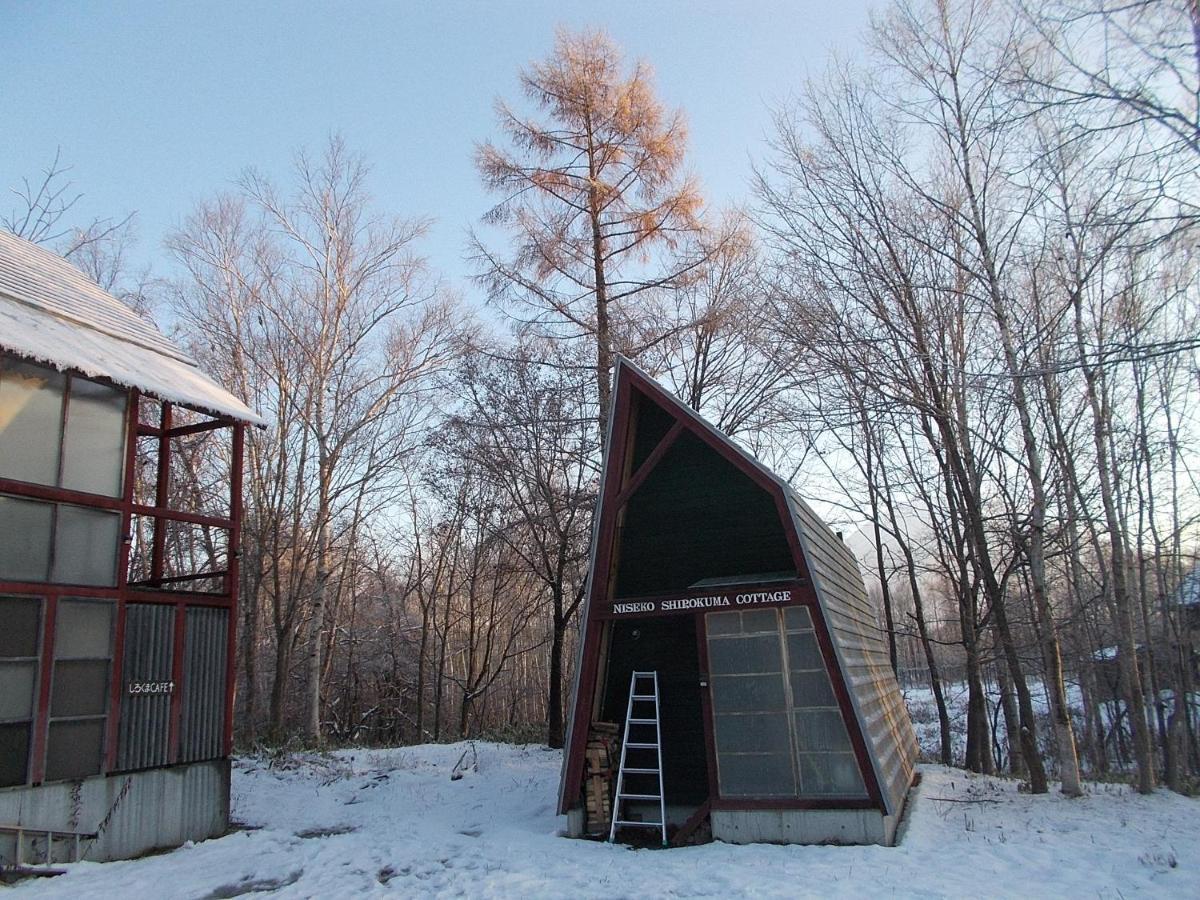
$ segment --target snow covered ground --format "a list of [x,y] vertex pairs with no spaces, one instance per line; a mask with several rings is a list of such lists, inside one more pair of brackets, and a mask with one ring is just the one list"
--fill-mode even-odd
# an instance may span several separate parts
[[555,816],[554,805],[561,755],[541,748],[479,743],[477,770],[454,782],[449,777],[465,746],[460,744],[294,757],[272,767],[260,759],[238,759],[233,780],[235,818],[247,827],[225,837],[130,862],[76,864],[62,877],[20,884],[12,898],[224,898],[247,895],[290,897],[394,896],[403,897],[800,897],[1128,896],[1200,897],[1200,801],[1162,792],[1143,798],[1118,785],[1092,785],[1082,800],[1019,794],[1013,782],[926,765],[897,848],[710,845],[672,850],[638,850],[558,836],[566,820]]

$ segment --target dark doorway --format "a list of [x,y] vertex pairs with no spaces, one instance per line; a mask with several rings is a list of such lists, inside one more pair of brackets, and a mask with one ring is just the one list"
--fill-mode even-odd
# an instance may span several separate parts
[[601,714],[603,720],[623,724],[627,707],[631,674],[634,670],[658,672],[664,793],[668,806],[700,806],[708,797],[707,757],[699,681],[699,668],[694,615],[620,621],[613,621],[605,690]]

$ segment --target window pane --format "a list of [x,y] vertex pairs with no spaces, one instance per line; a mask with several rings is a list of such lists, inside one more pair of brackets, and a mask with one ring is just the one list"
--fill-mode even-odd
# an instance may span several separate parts
[[775,796],[796,796],[796,786],[790,753],[722,755],[719,759],[719,774],[722,796],[766,797]]
[[111,666],[107,660],[66,660],[56,662],[54,666],[53,692],[51,706],[51,716],[58,717],[104,715],[107,703],[108,678]]
[[714,708],[717,713],[729,712],[782,711],[785,706],[784,685],[779,674],[770,675],[720,676],[712,679]]
[[789,666],[792,671],[816,669],[824,670],[824,664],[815,635],[810,632],[790,634],[787,637],[789,661]]
[[57,523],[53,581],[58,583],[109,586],[116,585],[116,564],[120,541],[120,517],[118,513],[60,504]]
[[0,597],[0,621],[4,624],[0,631],[0,658],[25,657],[34,657],[39,655],[38,641],[40,630],[41,601],[37,598],[15,597]]
[[0,580],[44,582],[47,578],[53,505],[45,503],[16,499],[9,497],[0,497]]
[[806,795],[862,796],[866,793],[856,760],[852,753],[801,753],[799,758],[802,792]]
[[72,600],[60,602],[58,606],[55,645],[55,659],[90,658],[108,659],[111,655],[111,640],[112,604],[108,602],[95,602]]
[[0,725],[0,787],[25,784],[27,774],[30,728],[29,723]]
[[768,749],[785,748],[789,746],[787,713],[772,713],[751,715],[720,715],[715,717],[715,740],[718,753],[735,752],[761,752]]
[[0,721],[4,720],[31,719],[37,668],[36,662],[0,662]]
[[74,376],[71,383],[64,447],[62,486],[70,489],[114,496],[121,494],[127,392]]
[[800,630],[811,630],[812,624],[809,611],[807,607],[799,606],[792,606],[785,609],[785,619],[786,627],[789,631]]
[[710,670],[712,674],[731,674],[780,672],[782,668],[780,653],[779,638],[777,634],[734,638],[725,638],[713,641],[713,648],[710,652]]
[[794,705],[798,708],[809,707],[833,707],[838,705],[832,690],[828,676],[825,670],[809,672],[792,673],[791,678]]
[[62,399],[64,376],[50,369],[21,362],[5,357],[0,359],[0,477],[48,485],[56,484],[61,433]]
[[741,631],[740,622],[740,612],[724,612],[722,613],[707,613],[705,623],[708,636],[732,634],[737,634]]
[[746,611],[742,613],[742,634],[759,633],[778,633],[778,617],[776,611],[771,609]]
[[101,759],[105,718],[72,722],[51,722],[49,729],[45,779],[51,781],[84,777],[101,772]]
[[797,748],[807,751],[834,750],[848,751],[850,747],[848,735],[840,710],[836,709],[816,709],[814,710],[796,710],[794,714]]

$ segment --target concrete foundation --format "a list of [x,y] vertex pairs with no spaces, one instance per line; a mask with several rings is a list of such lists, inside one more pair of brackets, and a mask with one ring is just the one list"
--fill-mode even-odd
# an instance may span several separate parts
[[875,844],[890,846],[894,843],[898,816],[884,816],[879,810],[803,810],[770,809],[766,810],[713,810],[711,814],[713,839],[735,844],[762,843],[787,844]]
[[130,858],[154,849],[175,847],[189,840],[197,841],[223,834],[229,825],[230,761],[214,760],[205,762],[35,786],[0,789],[0,841],[0,865],[14,864],[17,853],[16,835],[9,830],[19,827],[32,832],[62,832],[47,848],[45,837],[27,834],[22,854],[25,863],[66,862],[72,857],[74,840],[70,833],[96,834],[79,842],[79,858],[94,862]]

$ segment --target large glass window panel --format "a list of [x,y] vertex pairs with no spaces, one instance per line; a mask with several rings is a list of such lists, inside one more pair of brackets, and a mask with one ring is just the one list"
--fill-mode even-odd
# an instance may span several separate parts
[[719,757],[719,776],[722,795],[728,797],[794,797],[796,793],[795,777],[790,753],[725,754]]
[[62,486],[69,489],[113,496],[121,495],[124,456],[127,392],[76,377],[71,380],[63,454]]
[[785,623],[787,630],[791,631],[798,630],[810,630],[812,626],[811,618],[808,608],[803,606],[793,606],[785,608]]
[[50,369],[14,360],[10,357],[0,356],[0,477],[53,486],[57,481],[62,422],[62,399],[65,376]]
[[823,669],[818,671],[798,672],[791,673],[791,685],[794,705],[798,708],[813,707],[837,707],[837,701],[832,689],[828,675]]
[[745,715],[723,715],[716,717],[715,740],[717,752],[741,753],[750,752],[762,752],[764,748],[787,747],[789,739],[788,730],[789,725],[787,712]]
[[29,597],[0,597],[0,623],[4,623],[0,630],[0,658],[35,657],[39,655],[39,648],[41,609],[41,599]]
[[56,583],[107,586],[114,586],[116,582],[116,568],[120,539],[120,515],[114,512],[67,505],[59,505],[52,579]]
[[48,745],[46,758],[45,779],[50,781],[80,778],[97,774],[101,771],[105,718],[76,721],[52,721],[49,727]]
[[800,753],[799,757],[801,784],[801,790],[804,796],[820,795],[837,796],[865,796],[866,792],[855,756],[851,753]]
[[24,784],[27,780],[28,758],[30,735],[30,723],[18,723],[16,724],[0,724],[0,787]]
[[798,709],[793,714],[796,732],[797,746],[800,751],[823,751],[830,750],[847,751],[851,749],[848,735],[840,709]]
[[[712,677],[714,710],[718,713],[739,713],[761,711],[783,711],[786,707],[784,684],[779,673],[757,675],[721,676]],[[710,661],[715,657],[710,647]]]
[[789,668],[793,671],[800,671],[814,669],[824,669],[824,662],[815,635],[811,632],[805,633],[788,633],[787,642],[789,661]]
[[710,659],[710,672],[715,675],[728,674],[763,673],[781,672],[780,647],[778,634],[769,634],[724,639],[719,642],[720,653]]
[[0,496],[0,580],[35,582],[43,582],[47,580],[54,506],[52,504]]
[[723,797],[796,798],[865,797],[864,783],[807,608],[790,607],[780,610],[757,610],[707,614],[706,626],[719,787]]
[[104,601],[63,600],[58,604],[55,646],[55,659],[108,659],[111,655],[113,603]]
[[111,665],[108,660],[60,660],[55,662],[51,714],[55,717],[72,717],[104,715],[106,710],[109,675]]
[[33,701],[37,670],[36,661],[15,662],[0,660],[0,721],[25,720],[32,718]]

